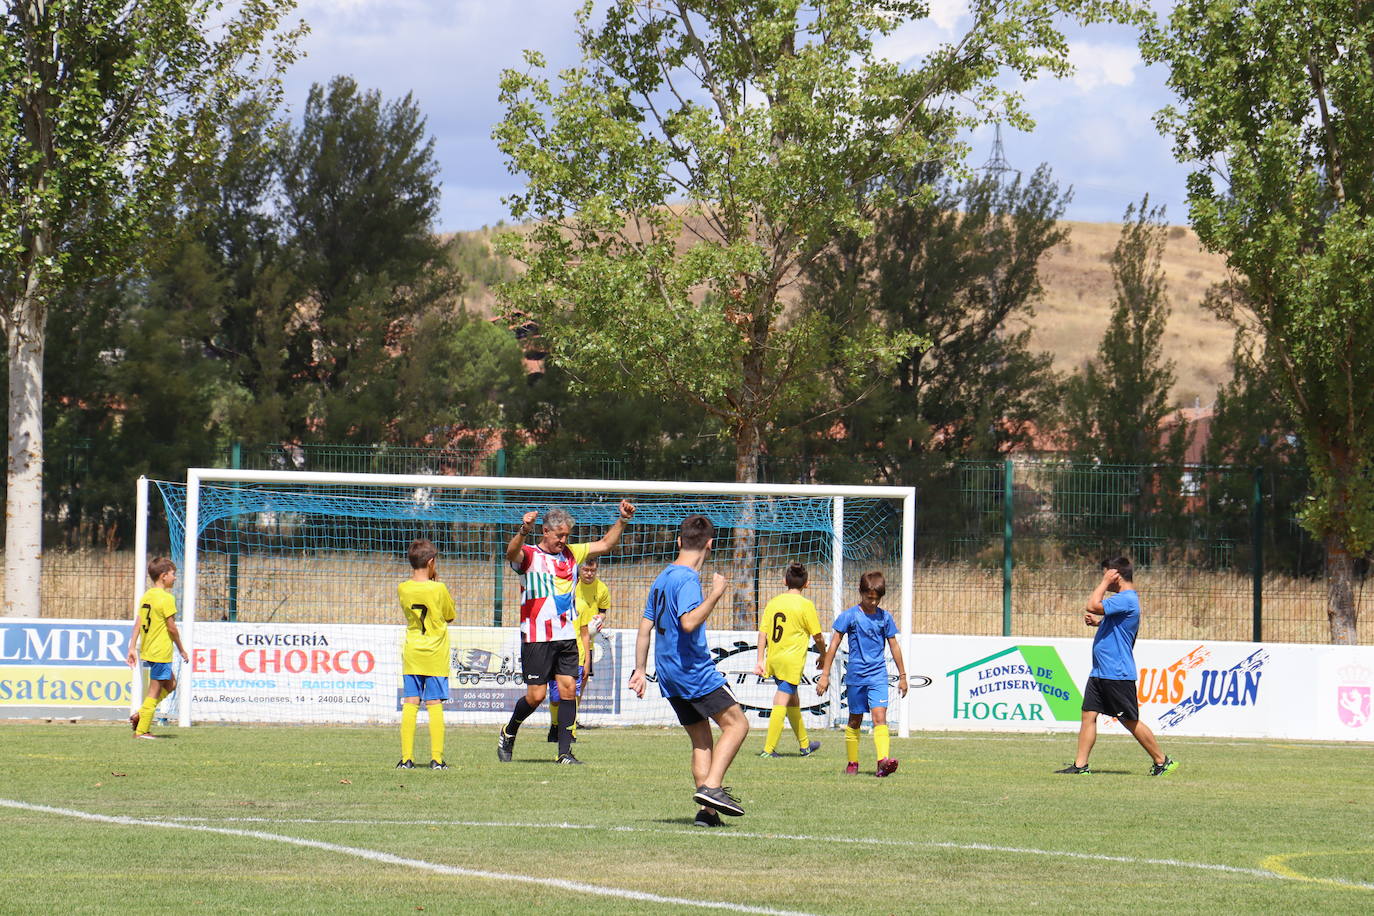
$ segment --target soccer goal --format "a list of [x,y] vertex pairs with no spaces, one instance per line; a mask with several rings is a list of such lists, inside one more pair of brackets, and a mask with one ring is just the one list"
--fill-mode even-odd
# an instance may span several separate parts
[[[165,510],[180,577],[181,630],[193,660],[179,676],[179,722],[395,722],[400,702],[400,650],[404,634],[395,586],[409,575],[406,550],[416,537],[430,538],[439,549],[438,571],[456,600],[447,719],[456,724],[493,724],[503,721],[524,688],[519,679],[519,583],[503,554],[525,511],[562,507],[575,518],[571,543],[595,541],[614,523],[620,498],[634,501],[638,512],[616,549],[600,562],[599,577],[608,586],[612,604],[593,646],[594,672],[578,705],[583,725],[673,724],[676,719],[653,685],[641,701],[625,687],[634,663],[635,634],[652,580],[674,556],[678,525],[687,514],[705,514],[717,528],[715,548],[702,577],[720,571],[731,585],[706,626],[717,663],[756,725],[770,708],[773,685],[754,675],[760,610],[784,588],[783,571],[793,560],[806,564],[811,577],[806,593],[817,606],[825,635],[838,612],[857,602],[857,576],[881,568],[890,583],[883,604],[896,618],[910,659],[915,490],[896,487],[735,484],[189,469],[186,483],[153,482]],[[825,727],[847,715],[838,689],[816,698],[813,654],[802,690],[809,724]],[[909,715],[893,695],[899,734],[906,734]],[[146,537],[149,498],[140,501],[139,538]]]

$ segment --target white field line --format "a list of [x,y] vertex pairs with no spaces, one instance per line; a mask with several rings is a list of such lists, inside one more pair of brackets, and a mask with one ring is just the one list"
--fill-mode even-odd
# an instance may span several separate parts
[[0,806],[123,826],[186,830],[277,842],[355,857],[390,865],[454,876],[537,885],[562,890],[657,904],[758,914],[765,916],[810,916],[804,913],[726,902],[664,896],[651,893],[566,880],[465,868],[403,857],[376,850],[339,845],[326,842],[258,831],[170,821],[105,815],[71,809],[53,807],[0,798]]
[[[1329,884],[1360,890],[1374,890],[1374,884],[1340,879],[1317,879],[1263,869],[1171,859],[1135,857],[985,844],[773,833],[713,829],[708,833],[713,839],[718,838],[860,845],[977,851],[1202,870],[1269,879]],[[498,829],[551,829],[627,833],[682,834],[688,832],[682,829],[564,823],[535,823],[492,821],[390,819],[337,819],[234,817],[217,818],[179,817],[170,820],[183,823],[207,821],[245,823],[381,826],[443,826]],[[706,835],[705,831],[693,829],[695,835]]]

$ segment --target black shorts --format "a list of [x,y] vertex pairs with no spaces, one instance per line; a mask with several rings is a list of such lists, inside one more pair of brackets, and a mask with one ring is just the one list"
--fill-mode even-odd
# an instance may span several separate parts
[[737,704],[737,700],[727,686],[722,686],[707,694],[693,699],[687,699],[671,697],[667,698],[683,726],[689,726],[713,717]]
[[578,659],[577,643],[576,639],[568,639],[539,642],[521,642],[521,661],[522,679],[526,685],[547,684],[558,675],[564,675],[577,679]]
[[1084,693],[1082,708],[1083,712],[1096,712],[1108,715],[1118,719],[1134,721],[1139,719],[1136,680],[1114,680],[1089,677]]

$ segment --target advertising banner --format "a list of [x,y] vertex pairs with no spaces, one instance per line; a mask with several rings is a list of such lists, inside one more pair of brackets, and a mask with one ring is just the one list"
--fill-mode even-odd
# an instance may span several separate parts
[[[1329,740],[1374,740],[1369,701],[1374,691],[1374,652],[1372,648],[1200,641],[1141,641],[1133,649],[1139,675],[1136,684],[1141,719],[1161,737],[1173,734],[1222,737],[1266,737]],[[1076,732],[1081,718],[1082,689],[1092,668],[1090,640],[985,637],[915,636],[910,667],[931,679],[929,688],[912,692],[912,729]]]
[[99,621],[55,621],[19,618],[0,619],[0,716],[16,718],[51,717],[122,718],[128,714],[131,701],[132,671],[125,662],[130,622]]
[[[1159,735],[1374,741],[1374,647],[1142,640],[1135,645],[1141,718]],[[295,624],[200,622],[181,689],[191,690],[193,722],[396,723],[401,701],[401,647],[405,632],[401,625]],[[910,729],[1076,732],[1081,716],[1082,692],[1091,668],[1091,640],[916,635],[908,640]],[[131,699],[131,671],[124,662],[129,627],[125,622],[0,619],[0,717],[75,716],[116,719],[127,715]],[[500,724],[525,689],[519,675],[519,634],[514,628],[454,627],[449,692],[445,707],[454,723]],[[650,651],[647,694],[639,699],[628,689],[636,630],[606,630],[594,639],[594,675],[584,690],[578,718],[586,725],[676,725],[677,718],[659,692]],[[756,674],[757,632],[718,631],[707,634],[714,660],[754,727],[765,727],[776,687]],[[826,727],[847,717],[841,688],[844,654],[837,660],[828,696],[815,696],[816,654],[810,652],[799,691],[807,727]],[[895,668],[889,668],[894,714],[898,703]]]

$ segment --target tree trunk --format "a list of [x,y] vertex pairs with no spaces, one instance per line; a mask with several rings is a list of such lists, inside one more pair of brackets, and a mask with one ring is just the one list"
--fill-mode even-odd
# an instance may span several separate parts
[[[759,546],[755,520],[756,509],[754,496],[745,496],[735,531],[731,626],[736,629],[753,630],[758,624],[758,610],[756,596],[756,570]],[[745,420],[736,430],[736,458],[735,479],[737,483],[754,484],[758,482],[758,470],[762,444],[761,431],[756,421]]]
[[1326,539],[1326,571],[1328,602],[1328,613],[1331,643],[1338,645],[1357,645],[1357,613],[1354,602],[1353,582],[1354,564],[1353,559],[1338,534],[1330,532]]
[[9,437],[6,508],[4,616],[40,616],[43,437],[42,418],[43,358],[44,344],[43,309],[31,300],[16,308],[8,325]]

